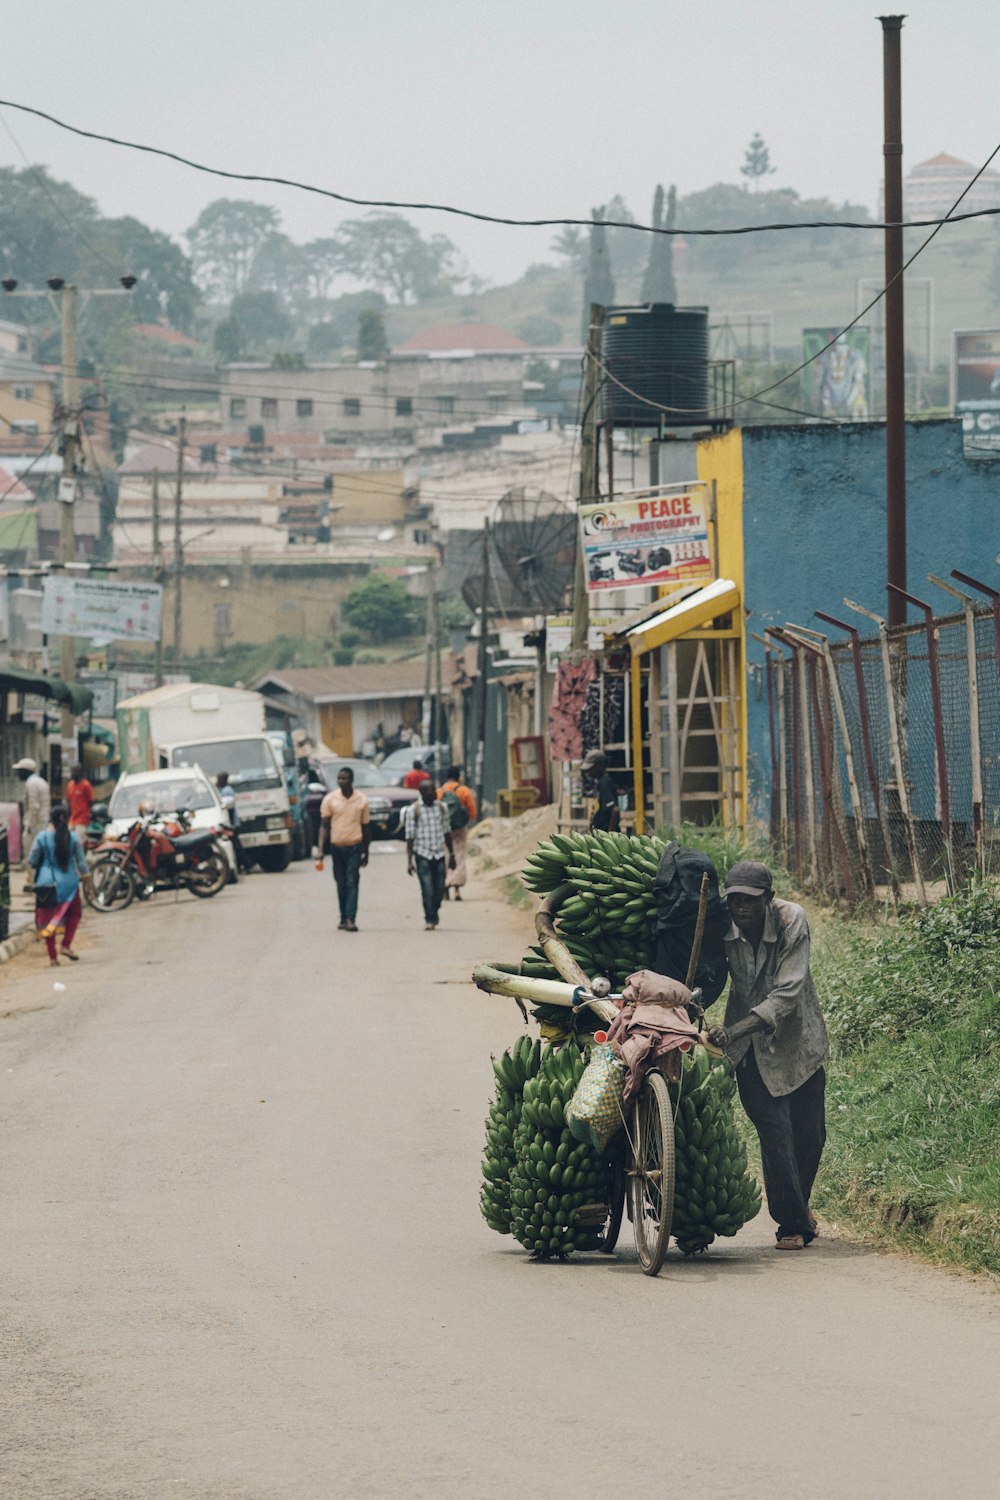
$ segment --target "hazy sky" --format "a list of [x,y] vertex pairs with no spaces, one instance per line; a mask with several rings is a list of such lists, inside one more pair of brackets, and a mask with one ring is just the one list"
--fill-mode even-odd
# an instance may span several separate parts
[[[881,169],[881,29],[869,0],[440,0],[171,0],[147,6],[131,0],[5,0],[0,96],[42,108],[75,124],[164,147],[216,166],[295,177],[362,197],[431,200],[516,216],[583,215],[618,191],[645,220],[657,180],[690,191],[720,180],[735,182],[750,134],[763,133],[778,171],[771,184],[876,207]],[[995,0],[912,0],[903,34],[905,167],[944,150],[980,165],[1000,141],[1000,7]],[[77,138],[10,109],[0,113],[28,157],[94,197],[105,214],[130,214],[179,237],[214,196],[252,197],[275,204],[296,241],[326,235],[354,211],[288,189],[225,183],[174,164]],[[422,227],[450,234],[479,275],[509,281],[547,254],[553,231],[477,225],[443,215],[413,215]],[[24,161],[0,122],[0,163],[21,167]]]

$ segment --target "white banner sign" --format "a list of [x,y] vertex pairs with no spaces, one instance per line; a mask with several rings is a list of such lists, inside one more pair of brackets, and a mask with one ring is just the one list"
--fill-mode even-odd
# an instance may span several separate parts
[[610,498],[607,502],[579,508],[587,592],[710,581],[714,575],[709,540],[709,495],[707,485],[695,483],[685,486],[668,486]]
[[159,637],[162,588],[155,584],[131,583],[54,575],[43,580],[42,630],[51,635],[73,635],[105,639],[156,641]]

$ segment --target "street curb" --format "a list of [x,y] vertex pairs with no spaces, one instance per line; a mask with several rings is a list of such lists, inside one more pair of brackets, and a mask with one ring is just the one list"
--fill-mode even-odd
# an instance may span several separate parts
[[29,946],[35,935],[34,928],[26,928],[10,937],[0,944],[0,965],[12,959],[24,949]]

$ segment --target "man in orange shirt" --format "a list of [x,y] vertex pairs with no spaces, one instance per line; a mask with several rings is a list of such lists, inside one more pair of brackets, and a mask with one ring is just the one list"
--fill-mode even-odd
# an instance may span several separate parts
[[364,794],[354,788],[353,770],[345,766],[338,771],[337,789],[326,794],[320,806],[319,852],[321,860],[328,843],[331,847],[333,875],[336,882],[340,912],[339,930],[358,931],[356,924],[360,870],[368,861],[368,851],[371,838],[369,804]]
[[466,853],[468,834],[468,825],[477,817],[477,805],[474,793],[462,780],[462,766],[453,765],[448,768],[447,775],[438,792],[438,798],[446,803],[449,813],[455,861],[455,868],[449,868],[446,879],[445,899],[449,899],[453,890],[456,902],[461,900],[461,888],[467,881]]
[[93,786],[86,777],[81,763],[75,763],[71,769],[71,778],[67,784],[66,791],[69,813],[69,830],[78,832],[82,839],[84,830],[89,826],[94,795]]
[[413,762],[412,769],[404,775],[402,783],[404,788],[417,790],[424,783],[431,779],[429,773],[423,768],[422,761],[418,759]]

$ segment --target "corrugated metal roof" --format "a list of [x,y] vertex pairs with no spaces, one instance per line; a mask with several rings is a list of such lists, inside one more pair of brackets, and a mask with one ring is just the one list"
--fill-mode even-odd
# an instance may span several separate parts
[[359,700],[386,697],[410,697],[423,695],[426,678],[425,656],[407,660],[316,668],[280,669],[261,674],[254,682],[256,689],[272,692],[276,688],[316,703]]

